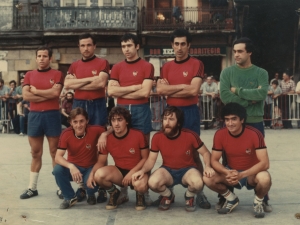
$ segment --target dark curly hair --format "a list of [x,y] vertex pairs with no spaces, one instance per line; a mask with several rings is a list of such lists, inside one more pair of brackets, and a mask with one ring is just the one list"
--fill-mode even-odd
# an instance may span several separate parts
[[222,119],[225,120],[225,116],[233,115],[238,116],[242,121],[244,118],[244,123],[245,123],[247,116],[246,109],[244,107],[237,103],[232,102],[230,103],[229,103],[224,106],[222,111],[221,114]]
[[114,107],[113,107],[110,112],[108,117],[110,125],[111,125],[111,121],[113,117],[118,116],[123,116],[127,123],[128,123],[127,127],[131,128],[131,116],[130,112],[126,108],[118,106]]

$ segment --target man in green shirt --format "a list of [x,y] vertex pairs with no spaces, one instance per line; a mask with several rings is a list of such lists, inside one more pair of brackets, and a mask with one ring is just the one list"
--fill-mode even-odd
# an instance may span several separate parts
[[[264,110],[264,100],[266,99],[269,85],[268,78],[268,72],[265,70],[252,64],[251,60],[251,56],[255,48],[252,42],[249,38],[243,37],[236,40],[233,44],[233,53],[236,64],[225,69],[221,72],[220,79],[220,98],[225,105],[230,102],[238,103],[247,109],[247,117],[246,124],[258,129],[264,136],[264,126],[263,122]],[[264,210],[271,213],[272,209],[268,204],[268,197],[266,194],[264,201]],[[218,202],[223,206],[222,202]],[[221,197],[219,201],[222,201]]]

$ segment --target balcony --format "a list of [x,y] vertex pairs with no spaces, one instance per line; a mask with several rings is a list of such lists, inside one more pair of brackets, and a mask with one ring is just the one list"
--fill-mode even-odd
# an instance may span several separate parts
[[90,8],[76,7],[62,7],[58,8],[48,7],[44,7],[44,31],[57,31],[68,30],[72,31],[82,29],[111,30],[116,30],[137,31],[137,7],[94,7]]
[[197,31],[202,30],[204,31],[209,30],[213,31],[216,30],[221,30],[234,31],[234,10],[226,8],[197,8],[188,7],[180,9],[180,14],[173,16],[173,8],[155,9],[148,9],[146,8],[142,10],[142,32],[172,31],[177,28],[184,28]]

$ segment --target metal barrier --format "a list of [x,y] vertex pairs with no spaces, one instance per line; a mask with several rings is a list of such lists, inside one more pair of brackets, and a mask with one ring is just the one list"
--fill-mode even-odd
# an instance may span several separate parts
[[269,126],[273,128],[292,128],[292,121],[297,121],[297,126],[300,127],[300,95],[296,94],[288,94],[286,95],[282,95],[275,99],[269,104],[266,104],[269,102],[265,102],[264,113],[264,118],[265,126]]
[[[210,96],[199,96],[199,99],[198,104],[201,121],[204,123],[214,123],[215,120],[219,120],[219,115],[220,109],[219,107],[221,102],[219,98],[212,99]],[[166,99],[162,96],[156,95],[158,94],[155,94],[151,95],[149,100],[150,104],[150,107],[152,115],[152,129],[155,130],[160,130],[162,124],[162,120],[161,116],[163,111],[166,106]]]
[[0,100],[0,124],[2,127],[2,133],[5,133],[5,130],[8,134],[12,128],[13,129],[11,121],[8,116],[8,105],[7,101],[4,101]]

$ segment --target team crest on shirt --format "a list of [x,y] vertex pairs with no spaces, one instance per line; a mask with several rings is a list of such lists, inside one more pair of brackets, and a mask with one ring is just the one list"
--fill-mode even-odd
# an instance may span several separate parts
[[138,75],[138,71],[133,71],[133,76],[137,76]]
[[183,76],[186,77],[188,76],[188,71],[183,71]]
[[132,154],[135,154],[135,150],[136,149],[132,148],[128,151]]
[[54,85],[55,82],[54,79],[50,79],[50,84],[53,85]]
[[246,153],[250,155],[251,153],[251,149],[246,149]]
[[189,151],[188,149],[186,152],[186,155],[190,155],[191,153],[190,149]]
[[91,144],[86,144],[86,148],[90,150],[91,148]]
[[92,70],[92,72],[93,76],[97,76],[97,70]]

